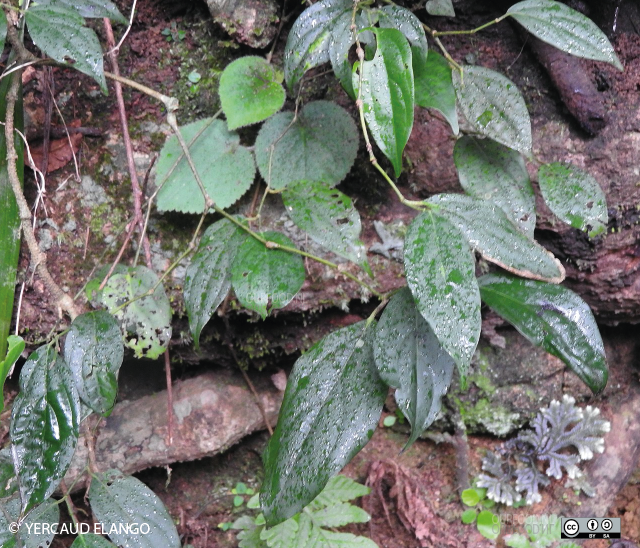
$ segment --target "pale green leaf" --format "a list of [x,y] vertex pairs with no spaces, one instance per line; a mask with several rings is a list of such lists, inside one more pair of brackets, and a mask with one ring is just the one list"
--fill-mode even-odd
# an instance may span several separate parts
[[339,503],[322,509],[311,512],[310,518],[316,527],[330,527],[328,528],[340,527],[352,523],[365,523],[369,521],[370,517],[363,509],[348,503]]
[[314,509],[322,507],[327,507],[338,503],[347,502],[357,498],[362,497],[370,493],[371,489],[343,475],[338,475],[329,479],[326,485],[319,495],[310,503],[309,508]]
[[415,84],[415,101],[418,106],[425,108],[433,108],[439,111],[445,118],[451,127],[454,134],[459,134],[458,115],[456,105],[456,96],[452,81],[452,70],[447,60],[436,51],[430,51],[425,64],[414,60],[413,65]]
[[462,491],[461,495],[461,499],[464,505],[469,506],[475,506],[479,503],[481,498],[479,493],[477,489],[473,488],[469,488]]
[[533,548],[526,536],[519,534],[511,534],[504,537],[505,545],[512,548]]
[[495,540],[499,535],[501,527],[500,518],[488,510],[483,510],[478,514],[477,521],[477,527],[479,532],[486,538],[490,540]]
[[108,18],[113,21],[126,24],[129,21],[121,14],[116,5],[109,0],[38,0],[37,4],[40,6],[57,6],[75,11],[81,16],[85,18]]
[[446,16],[455,17],[455,11],[451,0],[427,0],[425,7],[427,11],[430,15],[437,16]]

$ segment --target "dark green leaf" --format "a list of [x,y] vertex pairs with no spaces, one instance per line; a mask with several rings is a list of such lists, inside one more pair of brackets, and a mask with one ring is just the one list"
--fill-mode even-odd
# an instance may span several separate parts
[[20,391],[13,404],[10,429],[13,461],[17,474],[22,503],[22,514],[43,502],[54,492],[66,472],[76,447],[78,437],[80,400],[69,367],[49,345],[36,350],[24,364],[20,377]]
[[238,249],[246,236],[238,227],[228,220],[223,219],[208,227],[201,239],[198,250],[194,256],[186,272],[184,284],[184,299],[189,319],[190,328],[194,337],[194,344],[198,349],[200,333],[218,307],[226,297],[231,286],[231,267],[236,256]]
[[601,392],[607,384],[608,372],[603,343],[596,323],[589,306],[576,294],[561,286],[503,275],[490,274],[479,279],[482,300],[498,314],[510,323],[531,342],[562,360],[595,394]]
[[103,537],[92,533],[80,535],[75,539],[70,548],[115,548],[115,545]]
[[399,30],[411,44],[413,53],[413,60],[414,64],[419,63],[423,65],[427,62],[428,48],[425,32],[420,21],[412,12],[405,8],[393,4],[385,6],[379,10],[379,24],[381,28],[391,28]]
[[353,75],[353,86],[357,89],[362,74],[362,86],[361,95],[365,120],[374,139],[379,148],[392,163],[396,177],[400,175],[402,168],[402,154],[412,129],[414,112],[414,86],[412,64],[412,52],[408,42],[399,30],[387,28],[373,29],[377,37],[377,49],[373,60],[364,62]]
[[117,393],[117,375],[123,360],[124,352],[120,328],[114,317],[106,311],[101,310],[82,314],[74,320],[65,341],[64,357],[72,372],[79,395],[84,404],[103,416],[108,416],[113,408]]
[[0,413],[4,408],[4,385],[7,376],[25,348],[25,343],[21,336],[10,335],[7,339],[8,348],[6,356],[4,360],[0,362]]
[[492,202],[499,206],[505,213],[529,238],[533,239],[536,222],[535,198],[526,167],[521,154],[490,139],[481,139],[470,136],[464,136],[456,142],[454,150],[454,159],[462,187],[471,196]]
[[[304,263],[299,255],[278,249],[270,249],[253,237],[249,237],[243,242],[238,251],[232,266],[232,285],[237,298],[243,306],[260,314],[263,319],[273,310],[285,307],[295,296],[303,285],[305,277]],[[276,232],[263,232],[262,237],[281,246],[296,247],[284,234]]]
[[559,283],[563,281],[565,274],[562,264],[547,250],[523,234],[498,206],[487,201],[460,194],[439,194],[429,201],[438,206],[437,213],[457,227],[473,248],[482,254],[484,258],[515,274],[525,277]]
[[[0,547],[5,548],[13,548],[17,546],[24,548],[40,548],[50,546],[55,535],[55,531],[60,522],[60,514],[58,501],[50,498],[39,506],[33,509],[25,519],[20,524],[19,534],[15,535],[10,531],[10,524],[19,521],[20,513],[20,499],[13,499],[3,504],[3,508],[8,514],[8,519],[4,512],[0,510]],[[19,536],[21,543],[16,542]]]
[[532,34],[555,47],[575,56],[606,62],[621,70],[623,68],[611,44],[606,36],[595,23],[579,12],[559,2],[551,0],[526,0],[513,5],[507,12]]
[[18,486],[11,454],[9,447],[6,447],[0,451],[0,499],[8,497],[18,490]]
[[6,41],[7,27],[7,21],[5,12],[1,10],[0,17],[0,51],[4,50],[5,39]]
[[490,540],[495,540],[499,535],[501,527],[500,522],[500,518],[488,510],[483,510],[478,514],[477,521],[477,527],[479,532],[486,538]]
[[427,0],[425,7],[427,11],[430,15],[437,16],[446,16],[455,17],[455,13],[453,5],[451,0]]
[[452,71],[447,60],[437,52],[430,51],[425,64],[414,60],[413,65],[415,84],[415,101],[418,106],[425,108],[433,108],[439,111],[445,118],[456,136],[459,132],[458,117],[456,106],[456,96],[452,81]]
[[447,220],[427,210],[417,216],[409,227],[405,240],[404,261],[407,281],[420,312],[427,321],[444,349],[456,361],[461,377],[465,376],[479,339],[481,323],[480,310],[480,297],[475,274],[475,262],[467,243],[459,230]]
[[417,309],[412,295],[408,288],[404,288],[394,295],[384,311],[377,327],[374,348],[375,362],[381,377],[388,385],[396,388],[395,397],[397,404],[412,425],[411,434],[405,448],[414,442],[431,424],[437,416],[441,406],[441,398],[446,392],[450,384],[455,363],[442,347],[429,325]]
[[85,18],[108,18],[113,21],[126,24],[128,21],[120,12],[114,3],[108,0],[38,0],[38,6],[46,6],[59,7],[77,12],[81,16]]
[[531,124],[529,115],[524,99],[515,84],[498,72],[480,66],[464,66],[464,81],[458,71],[453,71],[453,82],[461,109],[467,120],[475,130],[506,146],[525,154],[530,154],[532,145]]
[[278,81],[277,70],[263,58],[255,56],[244,56],[227,65],[220,78],[219,91],[221,104],[230,130],[249,125],[265,120],[277,112],[283,107],[286,94],[281,84],[282,76]]
[[74,10],[58,5],[36,5],[30,7],[26,12],[25,17],[30,36],[37,47],[41,49],[44,53],[60,63],[72,63],[73,68],[94,78],[106,94],[107,89],[103,66],[103,53],[97,37],[93,30],[84,26],[84,19]]
[[[136,478],[130,476],[124,477],[117,471],[113,470],[92,478],[89,496],[92,510],[97,520],[115,544],[121,546],[134,546],[138,548],[180,548],[181,543],[173,521],[166,508],[156,494]],[[134,528],[123,528],[121,524],[147,524],[149,533],[136,533]]]
[[[255,176],[255,166],[253,157],[249,150],[239,144],[239,135],[234,132],[229,132],[224,121],[209,118],[181,127],[181,131],[206,191],[217,206],[224,209],[232,205],[250,188]],[[168,138],[160,154],[156,170],[156,183],[160,188],[157,198],[157,203],[159,211],[177,211],[185,213],[202,213],[205,206],[204,198],[176,136]]]
[[261,502],[268,525],[275,525],[300,511],[320,493],[330,478],[343,468],[371,437],[379,419],[387,390],[375,371],[371,340],[374,332],[362,322],[335,331],[317,343],[297,361],[289,379],[276,429],[265,454],[265,478],[261,494]]
[[572,165],[555,162],[555,163],[541,165],[538,174],[539,184],[544,200],[554,214],[573,227],[587,232],[590,238],[605,232],[608,219],[608,214],[605,194],[594,177]]
[[279,113],[270,119],[262,126],[255,143],[256,160],[262,177],[273,190],[280,190],[295,182],[322,182],[332,186],[337,185],[347,174],[355,161],[359,140],[357,128],[348,112],[334,103],[326,101],[317,101],[306,104],[296,118],[292,112]]
[[354,207],[350,198],[338,190],[332,189],[327,185],[322,183],[298,183],[289,186],[283,193],[283,201],[288,214],[298,227],[307,232],[312,239],[337,254],[359,265],[368,270],[365,247],[359,239],[361,230],[360,215]]

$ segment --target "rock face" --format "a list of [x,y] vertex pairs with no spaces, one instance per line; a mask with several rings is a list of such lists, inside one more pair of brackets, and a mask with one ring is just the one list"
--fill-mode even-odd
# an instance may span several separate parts
[[207,0],[208,7],[215,21],[219,23],[236,41],[257,49],[264,48],[269,45],[276,35],[279,18],[277,2],[270,0]]

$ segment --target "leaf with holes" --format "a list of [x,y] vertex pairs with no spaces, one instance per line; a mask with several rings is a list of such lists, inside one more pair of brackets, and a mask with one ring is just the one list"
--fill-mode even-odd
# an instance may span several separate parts
[[76,11],[81,17],[88,18],[108,18],[116,22],[126,24],[128,21],[121,13],[115,4],[108,0],[38,0],[38,6],[58,6],[70,10]]
[[579,57],[606,62],[623,71],[623,67],[607,37],[594,22],[579,12],[559,2],[551,0],[525,0],[510,7],[506,14],[511,16],[528,31],[538,38],[565,52]]
[[[217,206],[224,209],[232,205],[250,188],[255,176],[255,166],[252,154],[247,148],[240,145],[238,133],[228,131],[225,121],[208,118],[187,125],[180,128],[204,187],[210,197]],[[160,153],[156,169],[156,183],[159,188],[157,199],[157,206],[160,211],[177,211],[185,213],[202,213],[205,207],[204,198],[176,136],[168,138]]]
[[455,11],[451,0],[427,0],[425,7],[426,11],[431,15],[436,16],[446,16],[455,17]]
[[12,456],[17,475],[22,503],[21,510],[22,515],[44,501],[57,489],[69,466],[78,440],[80,401],[70,368],[50,346],[44,346],[33,352],[24,365],[20,375],[20,392],[13,403],[10,430]]
[[229,130],[257,123],[268,118],[283,108],[286,94],[281,84],[282,76],[278,77],[276,69],[263,58],[255,56],[244,56],[227,65],[220,78],[219,92],[222,109],[226,116]]
[[373,29],[377,37],[378,45],[373,61],[364,61],[353,75],[353,86],[357,89],[362,75],[362,88],[361,93],[364,115],[368,127],[377,145],[393,165],[395,176],[399,176],[402,170],[402,155],[413,125],[414,105],[414,86],[412,66],[412,52],[407,40],[399,30],[387,28]]
[[531,152],[532,140],[530,119],[524,99],[515,84],[498,72],[480,66],[464,66],[464,81],[458,71],[453,71],[453,82],[461,109],[467,120],[475,130],[510,148],[518,151],[526,155]]
[[370,271],[366,258],[366,250],[363,244],[359,239],[361,231],[360,215],[354,207],[350,198],[341,192],[322,183],[298,183],[290,186],[282,193],[283,201],[288,214],[298,227],[307,232],[313,240],[335,253],[359,265],[364,269]]
[[[41,548],[50,546],[56,533],[60,520],[59,501],[50,498],[37,507],[30,511],[24,520],[20,521],[20,500],[15,498],[6,502],[3,501],[3,509],[7,512],[0,512],[0,547],[7,548],[21,547],[26,548]],[[20,523],[19,534],[12,534],[10,524],[20,522]]]
[[273,190],[282,190],[289,184],[302,181],[326,183],[330,186],[335,186],[346,176],[355,161],[359,140],[357,128],[348,112],[334,103],[326,101],[308,102],[296,117],[292,112],[279,113],[265,122],[260,131],[255,143],[256,160],[262,177]]
[[260,498],[268,526],[273,526],[299,512],[321,492],[331,477],[341,470],[372,436],[380,416],[387,390],[374,368],[372,344],[373,326],[368,328],[364,321],[333,332],[317,343],[297,360],[288,382],[276,429],[265,454],[265,477]]
[[608,219],[608,214],[605,194],[594,177],[572,165],[555,162],[550,164],[545,164],[540,167],[538,174],[539,185],[544,199],[550,210],[563,221],[575,228],[587,232],[591,238],[605,232]]
[[456,105],[456,96],[452,81],[452,70],[445,58],[435,51],[430,51],[425,63],[413,63],[415,83],[415,101],[418,106],[425,108],[433,108],[439,111],[445,118],[451,127],[454,134],[459,134],[458,115]]
[[503,275],[489,274],[479,279],[482,300],[494,311],[514,326],[526,339],[560,359],[596,394],[602,391],[606,385],[608,377],[608,370],[603,343],[596,322],[588,305],[576,294],[561,286]]
[[[102,302],[107,308],[121,323],[126,346],[132,349],[138,358],[156,359],[165,351],[171,338],[171,307],[162,284],[158,284],[158,277],[153,271],[143,266],[129,267],[125,272],[112,275],[105,286],[100,297]],[[119,307],[126,304],[123,309]],[[153,292],[148,294],[154,288]]]
[[381,378],[390,386],[396,388],[395,397],[398,406],[411,424],[411,434],[404,449],[408,447],[432,424],[441,409],[441,397],[446,393],[451,381],[455,363],[442,347],[429,325],[417,309],[412,294],[408,288],[404,288],[393,296],[382,314],[376,330],[374,349],[375,362]]
[[8,347],[6,356],[4,360],[0,362],[0,413],[4,408],[4,384],[9,373],[25,348],[25,343],[21,336],[9,335],[7,338],[7,343]]
[[[232,285],[237,298],[243,306],[260,314],[263,319],[273,310],[285,307],[295,296],[302,287],[305,277],[304,263],[299,255],[279,249],[269,248],[253,237],[248,237],[242,244],[238,250],[232,266],[231,275]],[[270,242],[283,246],[295,248],[294,243],[281,233],[275,232],[265,232],[260,235]]]
[[415,68],[416,63],[424,65],[427,61],[428,51],[428,45],[425,33],[420,20],[412,12],[405,8],[393,4],[385,6],[379,10],[379,26],[382,28],[391,28],[399,30],[411,44],[413,54],[412,59]]
[[470,136],[464,136],[456,142],[453,154],[461,185],[469,195],[498,205],[528,238],[533,239],[536,220],[534,193],[523,158],[519,153],[490,139],[481,139]]
[[226,297],[231,286],[231,268],[239,248],[246,237],[244,232],[229,220],[223,219],[208,227],[202,237],[197,251],[194,255],[186,272],[184,284],[184,299],[189,319],[190,330],[193,334],[195,347],[199,349],[199,338],[202,330],[216,310]]
[[106,311],[100,310],[79,315],[73,322],[65,341],[64,357],[72,372],[78,393],[83,403],[102,416],[108,416],[113,408],[117,392],[117,375],[123,360],[124,352],[120,328],[114,317]]
[[405,240],[404,257],[406,277],[418,309],[433,331],[443,348],[455,361],[461,376],[465,377],[479,338],[481,324],[480,309],[480,297],[475,274],[475,260],[462,234],[446,219],[430,211],[425,211],[417,216],[409,227]]

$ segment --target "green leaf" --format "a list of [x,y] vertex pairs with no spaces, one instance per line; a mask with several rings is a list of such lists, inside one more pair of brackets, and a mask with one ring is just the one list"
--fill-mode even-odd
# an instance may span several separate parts
[[306,183],[302,182],[291,185],[283,192],[282,197],[287,213],[297,226],[309,234],[314,241],[335,253],[361,266],[368,272],[369,268],[366,257],[366,248],[360,240],[361,226],[360,216],[349,197],[323,183]]
[[474,509],[468,509],[464,511],[463,511],[461,515],[461,519],[462,523],[467,524],[473,523],[476,521],[478,512]]
[[525,521],[525,528],[532,542],[534,542],[537,548],[546,548],[552,545],[561,539],[561,518],[554,514],[551,515],[529,516]]
[[348,13],[350,17],[353,4],[351,0],[320,0],[304,11],[298,18],[289,32],[284,54],[284,64],[285,80],[289,89],[293,89],[307,70],[329,61],[329,52],[330,40],[335,28],[343,15]]
[[531,124],[529,115],[524,99],[515,84],[498,72],[480,66],[464,66],[464,81],[457,70],[452,72],[453,82],[461,109],[466,119],[476,131],[508,147],[525,154],[530,154],[532,145]]
[[393,296],[382,314],[377,327],[374,348],[375,362],[381,377],[388,385],[396,388],[395,397],[399,407],[412,426],[411,433],[405,449],[415,441],[431,424],[437,416],[441,406],[441,398],[446,392],[450,384],[455,363],[442,347],[426,320],[422,317],[408,288],[404,288]]
[[[181,131],[205,189],[210,197],[218,207],[225,209],[232,205],[250,188],[255,176],[255,166],[253,157],[249,150],[239,144],[239,135],[234,132],[229,132],[224,121],[208,118],[181,127]],[[157,206],[160,211],[177,211],[185,213],[203,213],[205,201],[200,188],[195,179],[176,136],[174,135],[168,138],[161,152],[156,169],[156,183],[158,187]]]
[[470,136],[463,136],[456,143],[453,154],[461,185],[470,196],[492,202],[499,206],[512,221],[532,240],[536,223],[535,198],[526,167],[521,154],[490,139],[481,139]]
[[78,393],[84,404],[103,416],[108,416],[113,408],[117,393],[117,375],[123,360],[124,352],[120,328],[114,317],[106,311],[100,310],[79,315],[73,322],[65,341],[64,357],[72,372]]
[[229,130],[257,123],[268,118],[277,112],[283,107],[286,95],[285,91],[278,79],[277,72],[274,67],[263,58],[255,56],[245,56],[234,61],[227,66],[220,77],[219,92],[222,109],[226,116]]
[[533,548],[526,536],[519,534],[512,534],[505,537],[505,545],[514,548]]
[[7,339],[8,348],[6,356],[4,360],[0,362],[0,413],[4,408],[4,384],[9,373],[25,348],[25,343],[21,336],[10,335]]
[[0,52],[4,49],[7,31],[7,22],[6,15],[4,11],[0,12]]
[[451,0],[427,0],[425,7],[427,11],[430,15],[437,16],[446,16],[455,17],[455,13],[453,5]]
[[490,274],[479,279],[482,300],[498,314],[514,326],[529,341],[562,360],[595,394],[601,392],[607,384],[608,372],[603,343],[596,323],[590,308],[578,295],[563,287],[546,283],[516,278],[506,275]]
[[461,194],[439,194],[428,202],[438,206],[437,213],[453,224],[465,237],[473,249],[477,250],[486,259],[513,273],[524,277],[558,283],[563,281],[565,274],[563,266],[551,253],[534,241],[525,236],[496,204]]
[[224,300],[231,286],[231,268],[239,247],[247,236],[234,224],[227,219],[223,219],[209,226],[201,238],[198,249],[186,271],[184,286],[184,299],[189,319],[189,325],[194,337],[194,344],[198,350],[200,333],[218,307]]
[[394,168],[395,177],[399,176],[402,170],[402,154],[411,132],[414,114],[414,86],[412,64],[412,51],[406,39],[399,30],[388,28],[372,29],[377,37],[377,49],[373,60],[363,62],[353,76],[353,87],[358,89],[360,78],[359,71],[362,75],[362,85],[361,96],[363,103],[364,116],[372,136],[380,149],[391,162]]
[[[143,266],[129,267],[125,272],[112,275],[102,291],[101,300],[108,309],[121,323],[125,339],[126,346],[132,349],[138,358],[145,357],[151,359],[156,359],[167,349],[171,336],[171,306],[161,283],[157,286],[151,295],[146,295],[158,282],[158,277],[153,271]],[[122,308],[119,307],[130,301],[134,301]]]
[[451,127],[454,134],[459,134],[458,116],[456,106],[456,96],[452,81],[452,71],[447,60],[436,51],[430,51],[425,64],[414,60],[413,65],[415,84],[415,101],[418,106],[425,108],[433,108],[439,111],[445,118]]
[[538,38],[565,52],[579,57],[606,62],[621,70],[623,68],[611,44],[606,36],[593,21],[575,10],[559,2],[551,0],[526,0],[511,6],[507,12],[528,31]]
[[[15,535],[10,532],[10,524],[19,521],[20,513],[20,502],[17,498],[2,503],[3,509],[7,512],[0,511],[0,547],[5,548],[13,548],[17,546],[24,548],[38,548],[50,546],[55,534],[56,527],[60,520],[60,514],[58,501],[49,499],[28,513],[30,514],[20,523],[19,534]],[[19,545],[16,539],[19,535],[21,543]]]
[[461,377],[465,376],[479,339],[481,322],[480,311],[480,296],[475,276],[475,260],[460,231],[447,220],[427,210],[417,216],[409,227],[405,240],[404,261],[407,281],[420,312],[427,321],[444,349],[456,361]]
[[328,507],[332,505],[350,501],[364,496],[370,493],[371,489],[343,475],[338,475],[330,478],[322,491],[309,505],[309,509],[316,509],[322,507]]
[[10,430],[10,437],[12,444],[12,455],[18,479],[22,504],[22,514],[43,502],[54,492],[69,467],[78,439],[80,402],[70,368],[49,345],[38,349],[29,357],[22,369],[19,382],[21,391],[13,402]]
[[93,30],[84,26],[84,20],[76,10],[53,4],[55,5],[37,5],[29,7],[25,14],[25,18],[30,35],[35,45],[47,55],[60,63],[72,63],[73,68],[94,78],[106,94],[107,90],[103,66],[103,53],[97,37]]
[[270,548],[288,548],[300,546],[302,543],[302,539],[298,539],[299,523],[299,519],[289,519],[273,527],[267,529],[263,529],[260,536],[261,540],[264,540]]
[[386,416],[383,420],[383,425],[386,427],[391,427],[395,425],[397,421],[397,417],[392,415],[388,415],[390,416]]
[[[243,306],[260,314],[264,320],[272,310],[285,307],[295,296],[302,287],[305,277],[305,271],[304,264],[300,256],[280,249],[270,249],[253,237],[245,238],[238,251],[232,266],[231,275],[232,285],[237,298]],[[260,235],[269,241],[283,246],[296,247],[284,234],[276,232],[265,232]]]
[[115,4],[108,0],[39,0],[37,5],[42,6],[60,7],[67,10],[74,11],[83,18],[108,18],[115,22],[126,24],[128,22],[127,18],[122,15]]
[[113,548],[116,546],[103,537],[92,533],[80,535],[75,539],[70,548]]
[[608,214],[605,194],[594,177],[572,165],[555,162],[550,164],[545,164],[541,166],[538,173],[539,185],[544,199],[551,211],[563,221],[575,228],[585,231],[591,237],[604,233],[608,220]]
[[411,44],[413,55],[413,62],[423,64],[427,62],[428,49],[428,45],[425,33],[421,22],[412,12],[405,8],[393,4],[385,6],[379,10],[379,26],[382,28],[390,28],[399,30]]
[[364,321],[333,332],[317,343],[297,360],[288,382],[277,426],[265,452],[265,478],[260,498],[267,524],[274,525],[294,515],[319,494],[332,476],[342,469],[368,441],[376,427],[387,392],[386,386],[379,378],[373,362],[372,339],[374,329],[368,329]]
[[469,488],[462,491],[461,495],[461,499],[463,503],[467,506],[473,507],[477,505],[480,501],[481,497],[477,489],[473,488]]
[[255,143],[256,161],[262,177],[273,190],[281,190],[293,182],[322,182],[332,186],[337,185],[347,174],[355,161],[359,140],[357,128],[348,112],[334,103],[326,101],[315,101],[305,105],[296,118],[293,112],[278,113],[263,124]]
[[499,535],[501,526],[500,522],[500,518],[488,510],[483,510],[478,514],[477,521],[477,527],[479,532],[486,538],[490,540],[495,540]]
[[8,446],[0,450],[0,499],[8,497],[17,491],[18,487],[10,449]]
[[[124,477],[116,469],[93,477],[89,493],[91,508],[98,522],[103,525],[103,529],[115,544],[121,546],[134,546],[138,548],[181,548],[180,540],[172,519],[162,502],[153,491],[136,478],[130,476]],[[136,532],[136,528],[123,528],[121,524],[133,524],[148,525],[148,532]]]
[[314,524],[318,527],[340,527],[352,523],[365,523],[370,520],[370,516],[363,509],[348,503],[339,503],[332,506],[311,512],[311,518]]

